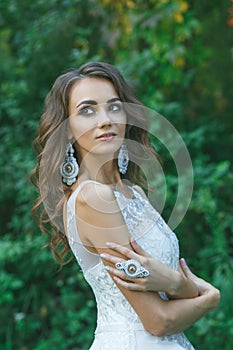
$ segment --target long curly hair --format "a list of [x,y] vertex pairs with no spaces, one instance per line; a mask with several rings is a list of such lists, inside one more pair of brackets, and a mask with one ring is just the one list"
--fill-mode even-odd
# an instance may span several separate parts
[[[145,177],[139,165],[143,159],[147,159],[149,154],[157,155],[156,154],[149,140],[148,127],[148,123],[143,106],[136,97],[134,91],[127,83],[117,68],[107,63],[99,62],[89,62],[76,69],[72,69],[64,74],[60,75],[56,80],[45,100],[45,108],[40,120],[36,138],[34,142],[34,146],[37,153],[38,161],[37,165],[32,172],[31,177],[32,182],[38,189],[38,197],[35,204],[32,209],[32,214],[41,230],[49,236],[49,240],[48,244],[56,261],[62,266],[71,260],[70,250],[67,237],[64,233],[63,210],[65,199],[68,198],[71,192],[70,188],[62,183],[62,178],[60,174],[60,167],[64,160],[68,140],[64,132],[60,129],[61,125],[68,122],[69,112],[68,112],[70,92],[73,86],[77,81],[89,77],[105,79],[112,83],[120,99],[124,103],[127,120],[125,140],[133,140],[133,146],[129,144],[129,152],[130,160],[127,173],[121,177],[127,179],[132,183],[140,185],[145,189]],[[139,153],[137,147],[138,144],[143,145]],[[59,142],[54,143],[55,138],[59,138]],[[47,174],[49,174],[50,182],[47,181]],[[43,159],[46,159],[46,167],[43,163]]]

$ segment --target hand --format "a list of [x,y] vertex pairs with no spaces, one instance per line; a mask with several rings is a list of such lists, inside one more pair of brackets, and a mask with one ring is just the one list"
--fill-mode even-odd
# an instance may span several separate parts
[[[125,259],[117,257],[113,255],[105,254],[101,254],[101,257],[107,261],[113,264],[113,266],[108,266],[108,271],[115,277],[113,277],[117,284],[129,290],[138,291],[163,291],[171,296],[176,297],[184,297],[181,292],[181,288],[183,279],[182,275],[177,271],[170,269],[169,267],[145,252],[134,240],[131,240],[131,245],[134,251],[122,246],[112,243],[105,244],[114,251],[119,253],[125,257]],[[133,279],[128,277],[121,271],[115,268],[115,263],[122,262],[129,259],[134,259],[140,262],[143,267],[151,273],[148,277],[138,278]],[[191,296],[190,294],[186,296],[188,297],[197,296],[196,287]],[[194,285],[192,282],[192,286]],[[187,294],[187,290],[185,293]]]
[[198,290],[199,296],[205,295],[209,297],[208,300],[210,304],[210,309],[213,310],[217,307],[220,301],[220,291],[212,285],[206,281],[193,274],[186,263],[185,259],[181,258],[183,259],[180,259],[180,266],[186,277],[194,282]]

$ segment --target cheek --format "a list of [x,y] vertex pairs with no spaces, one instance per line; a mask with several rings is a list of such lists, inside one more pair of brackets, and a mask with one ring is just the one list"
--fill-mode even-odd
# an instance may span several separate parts
[[122,120],[121,129],[120,127],[122,134],[123,132],[123,136],[125,136],[126,126],[127,122],[127,118],[125,115],[122,119]]
[[88,124],[82,121],[76,119],[78,118],[73,118],[71,117],[69,121],[69,127],[70,133],[72,138],[73,137],[77,140],[81,139],[90,132],[92,128],[87,125]]
[[121,115],[120,119],[119,117],[117,121],[115,121],[118,126],[118,131],[121,135],[122,137],[122,133],[124,135],[125,133],[127,121],[127,118],[125,114]]
[[120,132],[119,135],[120,133],[119,137],[120,135],[123,139],[125,136],[126,126],[124,125],[122,125],[120,129]]

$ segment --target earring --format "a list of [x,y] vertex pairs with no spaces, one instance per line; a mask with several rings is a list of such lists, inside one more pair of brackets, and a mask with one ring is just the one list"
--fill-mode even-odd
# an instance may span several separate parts
[[120,148],[118,156],[118,162],[119,172],[122,174],[126,174],[129,161],[129,156],[127,148],[125,144],[126,143],[123,143]]
[[71,143],[69,142],[67,147],[65,161],[61,166],[60,168],[60,172],[62,176],[62,181],[68,185],[66,186],[71,186],[72,184],[76,182],[76,178],[79,172],[79,166],[77,162],[75,157],[73,156],[74,152],[74,148],[73,148]]

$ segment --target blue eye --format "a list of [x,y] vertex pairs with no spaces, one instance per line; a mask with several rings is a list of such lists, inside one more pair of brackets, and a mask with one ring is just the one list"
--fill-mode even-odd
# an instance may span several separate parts
[[96,113],[95,109],[93,107],[87,106],[85,107],[83,107],[79,112],[80,115],[91,115]]
[[114,112],[119,112],[123,109],[122,108],[121,104],[117,103],[117,105],[115,102],[113,105],[112,103],[109,107],[109,111]]

